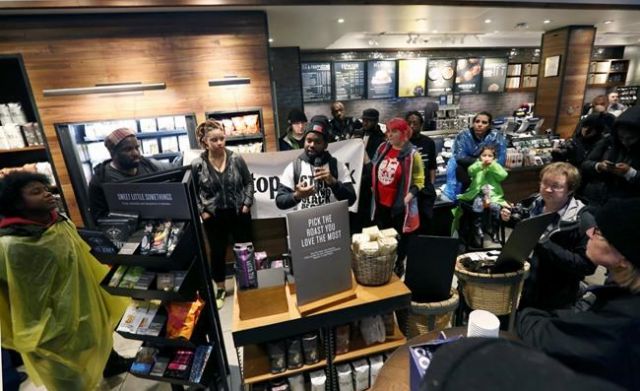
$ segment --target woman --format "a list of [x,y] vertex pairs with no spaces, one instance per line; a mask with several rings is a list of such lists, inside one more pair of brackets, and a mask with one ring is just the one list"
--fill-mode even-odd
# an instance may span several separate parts
[[449,160],[447,166],[447,182],[443,193],[450,199],[455,201],[458,194],[466,190],[470,183],[470,179],[467,171],[468,167],[477,160],[483,147],[488,145],[492,145],[496,148],[497,156],[497,160],[500,165],[504,166],[506,158],[506,142],[502,134],[491,128],[492,116],[490,113],[484,111],[477,114],[473,119],[473,124],[471,128],[461,131],[456,137],[454,143],[452,156]]
[[398,247],[398,255],[395,272],[399,277],[404,273],[404,258],[406,251],[407,235],[419,228],[419,216],[417,202],[417,195],[424,186],[424,167],[419,153],[409,141],[411,130],[406,121],[400,118],[393,118],[387,124],[388,141],[381,144],[378,148],[372,161],[372,182],[373,200],[372,215],[376,224],[381,228],[394,228],[401,235]]
[[225,286],[225,255],[230,233],[234,243],[247,242],[251,241],[251,218],[250,209],[253,203],[254,187],[252,177],[245,162],[240,155],[233,152],[225,147],[225,137],[223,127],[219,121],[207,120],[196,128],[196,135],[200,145],[206,150],[192,162],[193,173],[198,192],[198,206],[208,238],[211,252],[213,277],[217,286],[216,303],[219,309],[223,306],[226,295]]
[[56,202],[48,188],[48,180],[44,175],[25,172],[13,172],[0,180],[0,214],[4,216],[0,222],[0,322],[3,348],[15,350],[21,354],[30,378],[37,384],[43,384],[49,390],[94,390],[102,377],[126,371],[129,367],[110,368],[118,357],[112,350],[112,334],[128,303],[128,299],[113,297],[99,287],[99,283],[108,274],[108,267],[99,263],[91,254],[89,246],[80,238],[74,225],[65,217],[56,213]]
[[563,148],[552,150],[554,161],[566,161],[579,168],[583,162],[600,139],[602,139],[606,125],[604,116],[601,112],[595,114],[591,114],[582,119],[572,138],[566,142]]

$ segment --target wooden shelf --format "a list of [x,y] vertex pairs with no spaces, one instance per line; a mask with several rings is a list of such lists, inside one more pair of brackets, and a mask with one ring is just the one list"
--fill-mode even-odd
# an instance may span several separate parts
[[407,341],[397,325],[398,324],[394,324],[394,333],[386,338],[385,342],[373,344],[373,345],[366,346],[362,338],[356,338],[350,341],[350,350],[345,353],[337,355],[333,360],[335,363],[348,362],[359,358],[377,354],[400,347],[405,344]]
[[263,346],[259,345],[246,345],[243,349],[244,384],[251,384],[263,382],[282,377],[286,377],[303,372],[324,368],[327,364],[326,359],[322,359],[316,363],[308,365],[304,365],[296,369],[291,369],[275,374],[270,372],[270,364],[268,354]]
[[28,152],[41,151],[45,151],[46,149],[47,148],[43,145],[37,145],[35,146],[31,146],[22,148],[10,149],[0,149],[0,154],[6,154],[19,153]]
[[507,88],[506,87],[505,92],[535,92],[537,88],[538,87],[522,87],[520,88]]

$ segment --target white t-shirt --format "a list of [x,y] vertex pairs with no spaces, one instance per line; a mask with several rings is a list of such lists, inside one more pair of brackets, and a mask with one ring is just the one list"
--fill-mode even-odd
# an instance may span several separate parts
[[[320,181],[316,186],[316,193],[302,200],[296,207],[296,209],[304,209],[337,201],[330,187],[324,181]],[[315,167],[305,161],[301,161],[299,183],[314,184],[315,186],[315,181],[313,177],[313,171]],[[294,162],[291,162],[286,168],[281,179],[280,183],[295,191],[294,176]],[[337,166],[338,172],[338,181],[344,183],[352,183],[351,177],[345,164],[338,162]],[[329,169],[329,162],[319,168]]]

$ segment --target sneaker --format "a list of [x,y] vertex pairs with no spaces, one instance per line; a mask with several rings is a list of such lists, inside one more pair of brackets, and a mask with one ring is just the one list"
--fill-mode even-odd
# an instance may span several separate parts
[[216,301],[217,309],[219,310],[223,308],[226,296],[226,290],[224,289],[218,289],[216,293]]

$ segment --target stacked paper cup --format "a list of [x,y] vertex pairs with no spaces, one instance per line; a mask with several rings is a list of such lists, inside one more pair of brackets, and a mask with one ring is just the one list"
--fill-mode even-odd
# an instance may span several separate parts
[[470,313],[468,324],[467,337],[493,337],[497,338],[499,336],[500,320],[493,314],[485,310],[475,310]]

